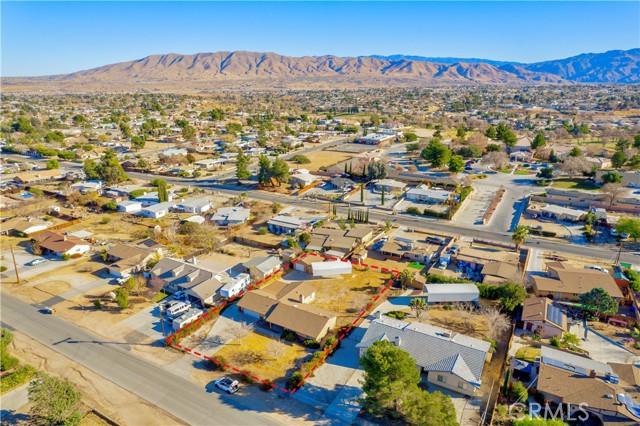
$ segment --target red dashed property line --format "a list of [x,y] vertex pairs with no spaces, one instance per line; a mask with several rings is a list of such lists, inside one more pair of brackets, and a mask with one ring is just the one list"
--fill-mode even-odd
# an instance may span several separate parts
[[[311,371],[306,373],[303,379],[290,390],[283,387],[278,388],[276,384],[270,383],[273,388],[292,395],[297,391],[316,369],[324,363],[331,352],[335,350],[340,341],[347,337],[357,323],[371,308],[390,287],[399,274],[399,271],[373,265],[369,265],[373,268],[379,268],[383,271],[393,273],[394,275],[374,298],[353,322],[338,338],[338,339],[331,347],[324,350],[324,356],[312,367]],[[180,334],[184,331],[180,328],[176,333],[169,335],[164,342],[173,347],[207,360],[212,361],[217,365],[222,364],[216,358],[212,358],[176,343],[171,343],[171,339],[175,336]],[[287,264],[274,273],[248,287],[247,291],[259,286],[260,284],[293,265],[297,261],[309,255],[320,256],[327,259],[326,255],[319,254],[313,253],[306,253],[294,260],[291,264]],[[230,365],[222,363],[223,367],[230,369],[245,376],[250,377],[256,381],[260,381],[267,385],[269,381],[257,377]],[[229,303],[245,294],[245,290],[238,295],[231,299],[211,309],[210,312],[213,313],[227,305]],[[208,318],[208,311],[203,318]],[[370,266],[366,264],[361,264],[364,266]],[[331,259],[339,260],[336,257]],[[349,261],[339,259],[345,262]]]

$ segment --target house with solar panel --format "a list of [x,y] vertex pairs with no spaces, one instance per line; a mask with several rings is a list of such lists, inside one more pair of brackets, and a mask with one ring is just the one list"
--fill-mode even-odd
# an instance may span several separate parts
[[566,313],[559,307],[555,305],[551,299],[543,297],[525,299],[521,317],[523,324],[523,330],[529,332],[538,334],[541,338],[551,338],[553,337],[562,338],[564,332],[568,332],[568,323]]
[[384,316],[378,313],[378,318],[372,321],[361,341],[355,346],[359,349],[361,357],[376,341],[386,340],[403,350],[408,352],[415,361],[417,366],[426,376],[428,383],[465,395],[474,396],[482,384],[481,378],[485,363],[490,357],[491,343],[468,336],[430,325],[419,323],[411,323]]

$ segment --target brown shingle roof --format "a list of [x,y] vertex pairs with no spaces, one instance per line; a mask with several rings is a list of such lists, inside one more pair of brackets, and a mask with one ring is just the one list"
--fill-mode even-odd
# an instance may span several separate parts
[[523,321],[539,322],[543,322],[554,327],[567,331],[567,320],[565,314],[561,314],[559,318],[549,318],[549,312],[550,306],[553,310],[553,301],[545,297],[539,297],[537,298],[529,298],[524,301],[522,314],[521,317]]
[[559,292],[577,294],[584,294],[595,288],[601,287],[611,296],[615,298],[623,298],[622,293],[615,281],[610,275],[596,270],[578,269],[555,269],[559,279],[555,279],[544,277],[533,277],[534,286],[540,291],[547,292]]
[[291,330],[301,335],[315,338],[321,335],[331,319],[335,317],[332,313],[324,312],[318,308],[314,308],[308,305],[302,304],[294,306],[284,303],[279,303],[266,318],[267,321],[278,326]]
[[40,247],[56,253],[64,253],[71,249],[77,245],[90,245],[85,241],[76,237],[67,235],[63,235],[49,230],[45,230],[31,238],[40,245]]

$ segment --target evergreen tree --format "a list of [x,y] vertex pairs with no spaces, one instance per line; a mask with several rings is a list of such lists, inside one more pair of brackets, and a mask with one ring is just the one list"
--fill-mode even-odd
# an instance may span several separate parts
[[259,168],[257,177],[260,185],[265,185],[271,182],[272,174],[272,167],[271,162],[267,156],[263,154],[259,159]]
[[381,195],[381,205],[384,206],[385,202],[385,188],[383,185]]
[[239,179],[247,179],[251,177],[251,173],[248,169],[249,160],[249,156],[243,153],[243,151],[239,151],[237,159],[236,170],[236,177]]

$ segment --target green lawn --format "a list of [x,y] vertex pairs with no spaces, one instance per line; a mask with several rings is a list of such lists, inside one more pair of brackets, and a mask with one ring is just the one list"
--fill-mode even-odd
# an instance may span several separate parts
[[511,173],[511,170],[509,169],[499,169],[498,171],[502,173],[509,174]]
[[534,362],[536,357],[540,356],[541,352],[541,349],[536,347],[526,346],[527,347],[522,347],[518,349],[515,355],[515,358],[521,360],[529,362]]
[[592,190],[596,190],[600,188],[593,184],[589,180],[582,178],[561,178],[553,181],[551,186],[555,188],[573,189]]
[[513,173],[516,175],[529,175],[530,173],[529,171],[525,170],[517,170],[517,171]]
[[157,303],[169,296],[169,294],[162,291],[159,292],[153,296],[153,302],[156,303]]
[[418,262],[411,262],[407,265],[411,268],[418,269],[423,269],[425,265],[422,264]]

